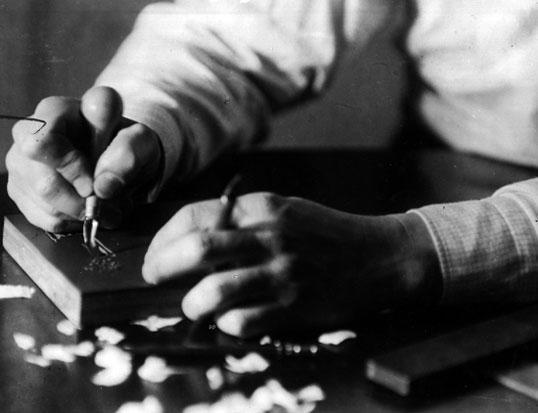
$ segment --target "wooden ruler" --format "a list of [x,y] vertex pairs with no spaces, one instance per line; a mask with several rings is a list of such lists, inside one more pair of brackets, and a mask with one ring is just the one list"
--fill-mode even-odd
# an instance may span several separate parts
[[444,374],[451,372],[471,363],[478,362],[513,348],[527,344],[538,339],[538,305],[533,305],[503,316],[479,323],[390,352],[367,360],[366,365],[366,375],[368,379],[389,389],[403,396],[407,396],[416,388],[427,381]]

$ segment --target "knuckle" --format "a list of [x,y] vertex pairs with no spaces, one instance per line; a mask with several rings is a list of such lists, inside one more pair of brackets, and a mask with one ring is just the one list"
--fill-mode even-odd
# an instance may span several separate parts
[[77,100],[69,97],[63,96],[49,96],[41,100],[38,104],[35,111],[37,113],[46,113],[52,110],[56,110],[67,107]]
[[43,199],[49,200],[53,198],[57,195],[59,190],[56,177],[53,175],[47,175],[37,180],[34,185],[34,190],[37,195]]
[[212,251],[214,247],[214,243],[212,237],[210,233],[206,231],[200,231],[202,232],[193,233],[191,236],[192,247],[192,251],[193,255],[197,261],[204,261],[210,256]]
[[33,159],[38,159],[43,156],[46,148],[46,139],[42,136],[26,136],[25,138],[20,140],[19,147],[22,154],[28,158]]
[[263,210],[267,211],[270,216],[276,216],[283,204],[283,198],[276,194],[269,192],[262,192],[257,194],[258,199],[260,204]]
[[248,335],[249,329],[249,321],[244,312],[240,311],[235,311],[233,310],[228,312],[225,316],[227,318],[228,332],[233,335],[240,337],[244,337]]
[[227,294],[227,290],[226,286],[222,283],[217,281],[216,277],[208,276],[200,281],[200,287],[202,291],[204,291],[205,296],[208,297],[212,301],[213,305],[217,305],[222,302],[223,302]]
[[269,267],[271,273],[275,274],[275,280],[279,280],[279,282],[288,281],[292,280],[298,270],[299,265],[297,257],[294,255],[289,254],[277,257],[270,262]]
[[19,198],[19,192],[15,189],[15,185],[10,177],[8,180],[6,188],[7,193],[9,197],[17,203],[17,202]]
[[14,153],[15,149],[13,145],[9,150],[6,155],[5,162],[6,169],[10,172],[16,170],[18,165],[18,164],[15,160],[16,157]]

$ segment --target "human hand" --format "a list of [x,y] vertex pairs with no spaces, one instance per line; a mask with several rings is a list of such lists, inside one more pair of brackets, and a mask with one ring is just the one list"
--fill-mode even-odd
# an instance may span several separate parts
[[120,96],[111,88],[96,87],[87,91],[81,100],[65,97],[48,97],[38,104],[32,117],[44,120],[47,125],[36,133],[36,124],[21,120],[12,128],[14,142],[6,157],[6,166],[8,173],[8,193],[21,211],[32,224],[52,232],[63,232],[79,229],[84,213],[84,199],[93,193],[106,201],[102,209],[102,221],[105,226],[116,226],[121,218],[121,213],[117,206],[119,197],[131,198],[136,190],[143,191],[155,182],[159,172],[161,153],[160,143],[155,133],[147,127],[121,117],[122,105]]
[[219,328],[226,333],[237,336],[249,336],[283,329],[326,328],[351,321],[362,313],[408,304],[424,297],[435,299],[434,284],[428,279],[436,259],[432,243],[421,244],[430,237],[424,233],[418,217],[409,214],[369,217],[347,214],[298,198],[286,198],[266,193],[253,193],[238,198],[232,216],[232,230],[213,230],[221,209],[218,199],[185,206],[157,233],[147,252],[142,272],[147,282],[155,283],[199,273],[196,285],[183,298],[182,307],[186,316],[194,320],[213,314]]

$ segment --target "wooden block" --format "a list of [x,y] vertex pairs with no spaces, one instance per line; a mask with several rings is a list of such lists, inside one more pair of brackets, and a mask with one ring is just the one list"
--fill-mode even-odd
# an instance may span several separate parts
[[538,364],[535,362],[527,360],[521,364],[497,373],[493,374],[493,378],[499,383],[504,386],[519,393],[527,396],[537,401],[538,401]]
[[3,244],[5,249],[28,275],[62,312],[77,326],[91,325],[135,319],[152,314],[170,315],[179,313],[181,300],[187,287],[177,282],[154,286],[146,283],[141,276],[141,268],[145,251],[151,239],[151,231],[101,231],[98,238],[115,253],[111,256],[93,258],[85,248],[80,233],[57,237],[52,237],[45,232],[33,226],[21,215],[11,215],[4,218]]
[[534,305],[500,317],[496,318],[473,325],[381,355],[367,360],[366,367],[366,374],[367,378],[403,396],[407,396],[419,386],[441,375],[446,374],[471,363],[475,363],[513,348],[527,344],[538,339],[538,305]]

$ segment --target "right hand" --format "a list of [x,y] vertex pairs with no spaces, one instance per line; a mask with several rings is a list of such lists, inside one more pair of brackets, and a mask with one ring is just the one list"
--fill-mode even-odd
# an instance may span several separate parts
[[31,121],[19,121],[12,130],[14,142],[6,157],[6,166],[8,173],[8,194],[31,223],[49,232],[61,232],[72,231],[80,228],[80,221],[84,216],[84,198],[94,193],[100,198],[108,201],[103,205],[102,216],[103,225],[111,227],[116,226],[121,219],[121,212],[116,206],[120,199],[144,196],[159,178],[162,149],[157,135],[146,126],[121,117],[122,105],[121,98],[112,88],[96,87],[89,90],[80,100],[66,97],[48,97],[38,104],[32,117],[46,121],[46,125],[38,133],[34,133],[40,126]]

